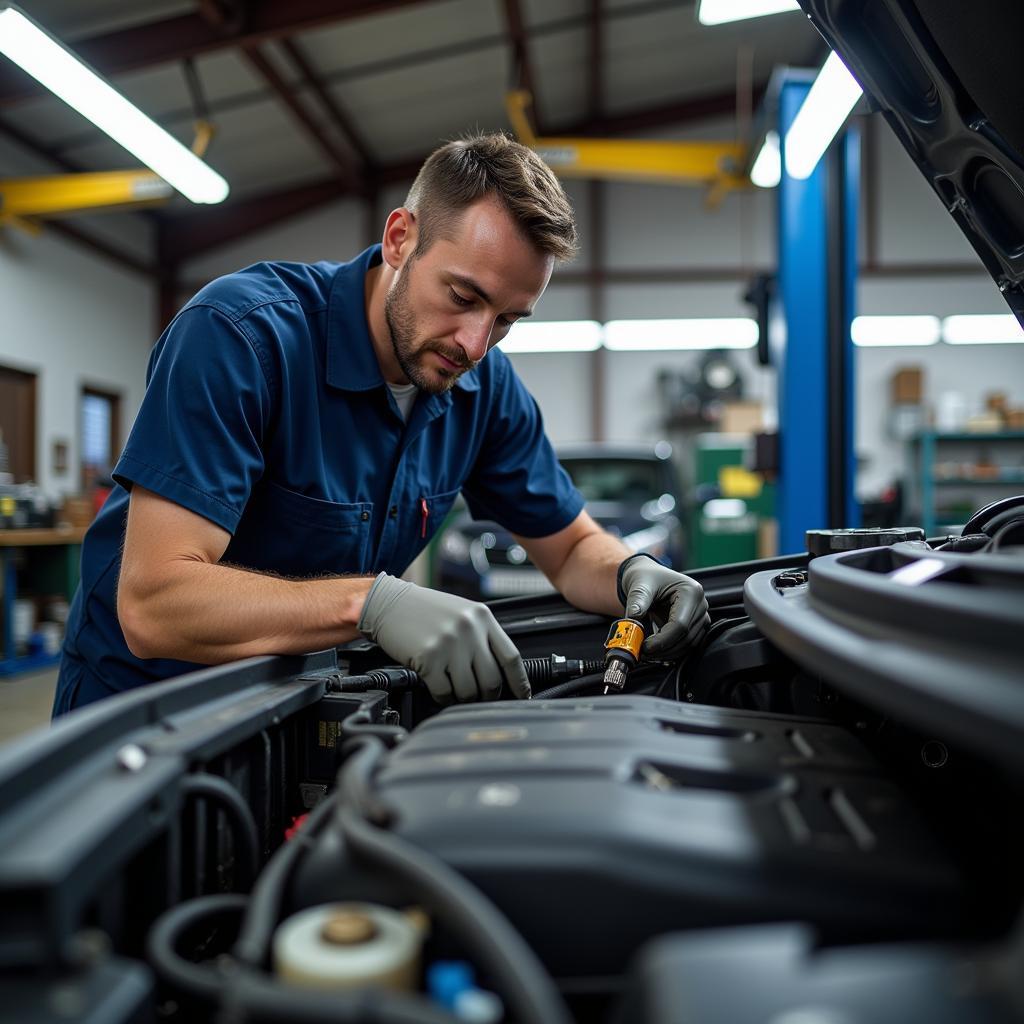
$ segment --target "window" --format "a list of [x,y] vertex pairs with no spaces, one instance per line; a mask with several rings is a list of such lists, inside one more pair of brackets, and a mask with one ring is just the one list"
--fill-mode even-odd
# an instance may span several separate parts
[[85,492],[91,490],[99,480],[109,477],[119,451],[119,417],[120,395],[86,387],[82,391],[80,431],[80,454],[82,487]]

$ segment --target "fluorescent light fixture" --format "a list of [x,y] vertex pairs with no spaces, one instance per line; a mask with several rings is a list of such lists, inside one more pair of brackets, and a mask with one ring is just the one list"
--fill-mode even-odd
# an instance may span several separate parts
[[507,338],[499,344],[504,353],[540,353],[593,351],[600,347],[602,338],[602,325],[595,321],[558,321],[552,322],[518,322]]
[[766,134],[761,148],[752,166],[750,173],[750,178],[753,184],[762,188],[769,188],[776,187],[781,179],[781,166],[780,143],[778,132],[770,129]]
[[0,0],[0,51],[70,106],[83,115],[194,203],[219,203],[228,195],[229,187],[224,178],[217,173],[99,77],[71,52],[18,9]]
[[743,349],[755,347],[759,338],[757,322],[749,318],[718,318],[714,319],[642,320],[615,320],[605,324],[605,345],[609,350],[628,351],[702,350],[719,349]]
[[936,344],[940,337],[940,322],[938,316],[926,315],[878,315],[873,316],[858,316],[852,322],[852,337],[855,345],[865,347],[924,346]]
[[1024,343],[1024,330],[1013,314],[998,314],[996,315],[958,315],[946,317],[942,325],[942,337],[948,344],[987,344]]
[[700,23],[706,25],[713,25],[799,10],[799,4],[794,0],[700,0],[697,17]]
[[792,178],[805,179],[811,175],[825,151],[843,125],[862,94],[862,90],[838,55],[833,51],[827,59],[804,100],[785,137],[785,159],[786,171]]

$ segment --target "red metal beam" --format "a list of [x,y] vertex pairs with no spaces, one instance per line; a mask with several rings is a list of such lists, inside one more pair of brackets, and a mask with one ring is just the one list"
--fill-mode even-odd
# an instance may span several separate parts
[[528,38],[520,7],[519,0],[504,0],[504,4],[508,37],[512,51],[514,74],[516,78],[514,85],[527,91],[533,97],[532,114],[533,123],[538,134],[545,134],[541,128],[542,119],[528,47]]
[[[75,52],[100,73],[109,76],[196,56],[235,46],[251,46],[338,22],[424,2],[426,0],[289,0],[288,4],[276,0],[254,0],[247,8],[244,26],[238,32],[227,32],[209,21],[202,12],[174,17],[74,42]],[[0,106],[40,94],[45,90],[16,66],[5,62],[0,68]]]
[[250,65],[271,87],[277,96],[287,107],[306,135],[337,169],[347,185],[359,192],[363,189],[360,171],[349,156],[340,150],[335,143],[325,136],[317,123],[270,61],[254,46],[244,46],[241,50],[243,57]]
[[[591,136],[629,135],[656,128],[697,121],[734,113],[736,108],[736,90],[695,97],[658,106],[612,115],[606,115],[563,126],[553,126],[549,134]],[[763,95],[767,81],[754,85],[754,101],[755,107]]]
[[336,129],[352,148],[359,158],[364,170],[374,168],[375,161],[365,140],[350,118],[326,89],[320,77],[313,68],[305,53],[293,39],[283,39],[280,45],[299,74],[303,85],[316,96],[328,117]]
[[[344,180],[336,177],[252,199],[227,202],[221,206],[192,212],[166,219],[165,235],[168,247],[162,258],[177,262],[219,245],[234,241],[293,216],[354,193],[352,187]],[[588,121],[559,130],[560,134],[593,135],[642,130],[677,123],[687,118],[694,119],[733,111],[736,94],[730,93],[688,100],[680,103]],[[370,184],[375,188],[412,181],[423,162],[425,155],[414,159],[374,169]],[[571,271],[562,271],[559,277],[564,281]]]
[[129,270],[147,277],[156,279],[156,267],[123,251],[66,222],[57,220],[46,220],[44,224],[44,230],[61,236]]
[[603,23],[602,0],[590,0],[590,19],[588,35],[589,46],[587,103],[588,115],[591,120],[598,120],[603,113],[604,99],[603,60]]
[[19,145],[30,152],[52,163],[63,170],[70,173],[76,173],[86,170],[82,166],[64,156],[56,150],[29,136],[14,126],[0,121],[0,134],[12,139]]
[[[155,272],[154,267],[72,225],[55,219],[45,221],[45,229],[50,231],[105,257],[132,271],[150,276]],[[12,139],[26,150],[52,163],[68,173],[77,173],[85,170],[82,166],[68,159],[9,124],[0,123],[0,134]]]
[[335,177],[275,193],[261,195],[233,201],[165,219],[160,232],[160,262],[162,266],[174,266],[200,253],[234,241],[310,210],[353,194],[351,187],[342,179]]

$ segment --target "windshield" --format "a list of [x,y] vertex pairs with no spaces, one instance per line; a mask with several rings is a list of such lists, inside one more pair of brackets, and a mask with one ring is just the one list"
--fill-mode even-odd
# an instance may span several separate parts
[[663,467],[659,462],[648,459],[612,459],[568,458],[560,461],[587,502],[604,502],[615,501],[638,505],[661,495],[667,489]]

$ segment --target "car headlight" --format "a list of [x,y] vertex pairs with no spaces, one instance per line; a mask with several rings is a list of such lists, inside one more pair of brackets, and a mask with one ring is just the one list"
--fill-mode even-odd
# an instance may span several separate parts
[[460,564],[467,564],[470,560],[470,541],[466,536],[457,530],[452,529],[445,533],[440,542],[440,551],[442,556],[452,562]]

